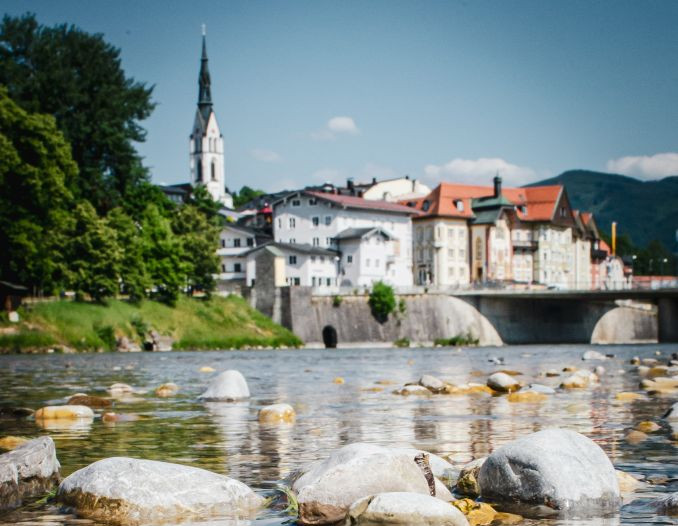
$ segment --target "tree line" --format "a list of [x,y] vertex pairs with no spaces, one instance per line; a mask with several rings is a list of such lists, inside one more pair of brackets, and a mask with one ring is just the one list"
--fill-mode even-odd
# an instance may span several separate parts
[[121,66],[120,51],[105,41],[101,34],[89,34],[72,25],[42,26],[31,13],[20,17],[5,16],[0,27],[0,248],[0,279],[26,286],[33,293],[51,295],[73,290],[78,297],[100,301],[123,294],[136,301],[148,296],[172,304],[182,291],[213,292],[219,261],[215,253],[221,221],[217,206],[203,188],[196,189],[188,203],[176,206],[152,183],[134,144],[145,140],[145,132],[139,123],[153,112],[152,88],[126,76]]

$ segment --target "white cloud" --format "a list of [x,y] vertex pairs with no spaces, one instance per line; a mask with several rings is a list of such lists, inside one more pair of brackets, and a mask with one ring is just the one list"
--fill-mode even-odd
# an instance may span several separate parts
[[278,163],[282,161],[282,157],[277,153],[271,150],[255,148],[250,151],[250,155],[255,159],[259,161],[270,163]]
[[500,158],[490,158],[468,159],[456,158],[442,165],[429,164],[425,166],[424,171],[426,175],[432,183],[436,184],[442,180],[459,183],[485,185],[492,184],[492,179],[497,173],[501,176],[505,185],[510,186],[520,186],[536,180],[538,174],[532,168],[515,165]]
[[337,135],[342,134],[356,135],[360,133],[360,131],[356,125],[354,120],[352,117],[344,116],[337,116],[330,119],[329,120],[324,128],[311,133],[311,137],[316,140],[326,141],[335,139]]
[[654,179],[674,175],[678,175],[678,153],[669,152],[665,153],[661,153],[650,156],[630,156],[609,160],[606,165],[607,171],[630,176],[635,176],[644,179]]

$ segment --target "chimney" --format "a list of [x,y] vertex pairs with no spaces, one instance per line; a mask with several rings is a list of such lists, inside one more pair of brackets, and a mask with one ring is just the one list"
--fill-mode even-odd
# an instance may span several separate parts
[[497,198],[501,196],[501,187],[502,181],[501,177],[497,174],[494,178],[494,197]]
[[353,195],[355,195],[354,186],[354,180],[352,177],[347,179],[347,189],[348,189],[350,194]]

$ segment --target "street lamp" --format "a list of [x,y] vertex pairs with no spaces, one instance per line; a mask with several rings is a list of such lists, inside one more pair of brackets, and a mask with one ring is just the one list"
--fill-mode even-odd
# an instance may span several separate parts
[[660,275],[664,276],[662,275],[664,275],[663,267],[664,269],[664,264],[668,262],[668,260],[667,258],[663,258],[661,261],[661,268]]
[[635,275],[635,263],[638,255],[634,254],[632,256],[632,268],[631,279],[632,285]]

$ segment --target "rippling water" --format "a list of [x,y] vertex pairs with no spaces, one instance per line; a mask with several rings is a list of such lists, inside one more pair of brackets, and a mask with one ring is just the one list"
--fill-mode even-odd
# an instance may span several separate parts
[[[636,445],[625,443],[624,434],[641,420],[657,421],[675,399],[646,399],[624,404],[613,399],[618,391],[638,391],[638,378],[627,361],[634,355],[665,358],[678,350],[678,345],[617,346],[595,347],[599,351],[616,355],[605,362],[581,362],[582,353],[594,347],[582,346],[520,346],[468,349],[370,349],[54,355],[0,356],[0,403],[34,408],[62,402],[77,391],[106,396],[105,389],[114,382],[125,382],[140,391],[133,399],[115,402],[114,411],[137,419],[108,425],[97,418],[92,424],[42,428],[32,421],[0,420],[0,435],[38,436],[48,433],[55,441],[64,476],[101,458],[123,455],[192,465],[234,477],[266,495],[293,469],[318,458],[345,444],[360,441],[393,446],[411,445],[444,456],[457,466],[487,454],[512,439],[546,427],[559,426],[575,430],[592,438],[604,449],[618,469],[653,480],[633,498],[654,497],[664,492],[678,491],[678,444],[671,441],[671,430],[666,423],[646,441]],[[557,386],[562,378],[540,378],[538,373],[570,365],[591,367],[601,364],[607,369],[599,385],[588,390],[560,391],[541,404],[509,403],[505,397],[476,396],[435,396],[425,399],[392,395],[394,387],[429,373],[454,383],[483,382],[488,374],[503,368],[522,372],[521,381]],[[253,397],[246,404],[200,403],[196,399],[215,375],[226,369],[239,369],[247,379]],[[617,518],[588,520],[526,521],[522,524],[565,525],[678,524],[678,518],[658,517],[640,511],[637,507],[625,507]],[[51,505],[0,515],[0,524],[83,524],[69,515],[59,515],[59,508]],[[297,419],[295,425],[260,425],[256,414],[263,405],[284,401],[296,407]],[[252,524],[280,525],[295,522],[286,515],[268,511]],[[153,389],[169,380],[182,387],[177,397],[157,398]],[[367,391],[383,379],[395,382],[380,392]],[[493,365],[488,359],[497,356],[506,359],[503,366]],[[212,366],[217,372],[200,373],[203,366]],[[345,384],[332,383],[337,376],[345,378]]]

